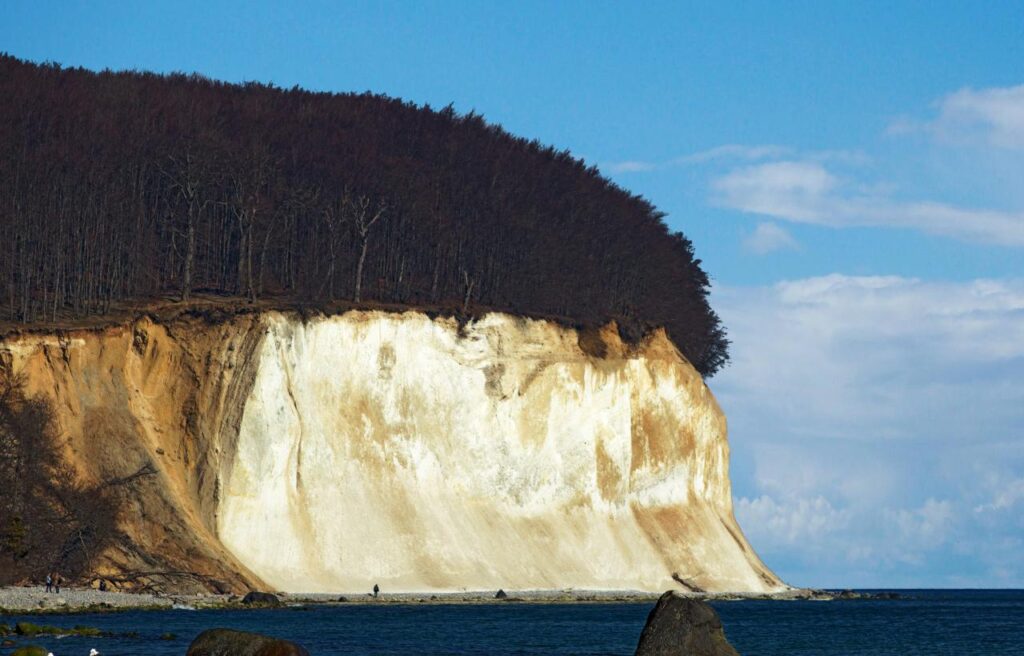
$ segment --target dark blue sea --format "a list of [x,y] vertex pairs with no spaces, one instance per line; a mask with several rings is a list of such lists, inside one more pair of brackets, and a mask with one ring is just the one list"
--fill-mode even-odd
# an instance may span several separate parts
[[[225,627],[254,631],[293,640],[307,647],[312,654],[632,654],[652,603],[564,604],[524,604],[507,602],[483,605],[349,605],[265,610],[139,611],[80,615],[0,616],[0,622],[11,624],[20,619],[57,626],[89,625],[120,634],[137,633],[134,637],[40,639],[35,641],[58,656],[87,656],[91,647],[106,655],[183,656],[191,639],[206,628]],[[902,600],[842,601],[747,601],[715,602],[728,638],[742,656],[861,655],[865,656],[958,655],[1024,655],[1024,591],[902,590]],[[176,634],[175,640],[161,640],[164,633]]]

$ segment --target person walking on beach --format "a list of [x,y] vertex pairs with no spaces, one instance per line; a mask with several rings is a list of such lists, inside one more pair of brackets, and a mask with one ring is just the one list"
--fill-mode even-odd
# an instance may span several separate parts
[[53,579],[53,583],[55,590],[55,594],[60,594],[60,588],[62,580],[60,573],[54,573]]
[[379,593],[380,588],[378,584],[375,584],[373,588],[373,594],[374,598],[377,598]]
[[45,583],[46,593],[52,592],[53,582],[52,574],[47,572],[45,579]]

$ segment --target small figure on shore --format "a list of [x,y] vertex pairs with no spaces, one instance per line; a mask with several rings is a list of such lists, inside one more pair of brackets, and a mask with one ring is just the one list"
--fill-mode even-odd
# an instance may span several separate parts
[[378,584],[374,584],[373,589],[373,594],[374,598],[377,598],[379,593],[380,589]]
[[106,579],[101,579],[99,583],[98,588],[101,592],[105,592],[107,589],[107,584],[105,580]]
[[45,579],[45,589],[46,593],[52,592],[53,584],[53,579],[51,573],[47,573]]
[[61,575],[58,573],[54,573],[53,578],[53,582],[54,590],[56,594],[60,594],[60,589],[62,581]]

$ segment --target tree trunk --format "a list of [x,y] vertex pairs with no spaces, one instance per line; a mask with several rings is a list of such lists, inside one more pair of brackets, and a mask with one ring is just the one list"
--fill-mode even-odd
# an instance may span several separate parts
[[254,302],[257,294],[262,295],[264,290],[264,277],[266,265],[266,260],[270,239],[273,233],[272,225],[268,225],[263,240],[259,260],[259,265],[257,277],[256,293],[253,297]]
[[190,215],[187,226],[186,233],[186,249],[184,265],[184,270],[182,282],[181,298],[182,302],[188,302],[190,298],[192,282],[192,276],[195,245],[195,230],[194,221]]
[[475,279],[469,275],[467,271],[463,271],[463,276],[465,288],[464,303],[463,301],[462,312],[464,315],[468,313],[468,309],[474,287],[476,283]]
[[368,247],[368,239],[365,235],[362,239],[361,250],[357,265],[354,298],[354,302],[359,303],[361,300],[361,284],[364,265]]

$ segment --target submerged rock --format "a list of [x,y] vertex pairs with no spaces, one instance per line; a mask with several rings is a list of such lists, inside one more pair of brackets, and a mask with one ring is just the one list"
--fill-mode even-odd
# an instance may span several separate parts
[[670,591],[662,595],[649,615],[639,640],[635,656],[738,656],[737,652],[726,640],[721,622],[713,608],[704,602],[684,597]]
[[190,645],[186,656],[309,656],[309,652],[304,648],[292,642],[252,633],[226,629],[210,629],[200,634]]
[[46,625],[39,625],[28,622],[19,622],[14,626],[14,631],[18,636],[31,637],[42,635],[61,636],[71,635],[75,636],[98,637],[104,634],[97,628],[80,625],[77,625],[72,628],[64,628]]

